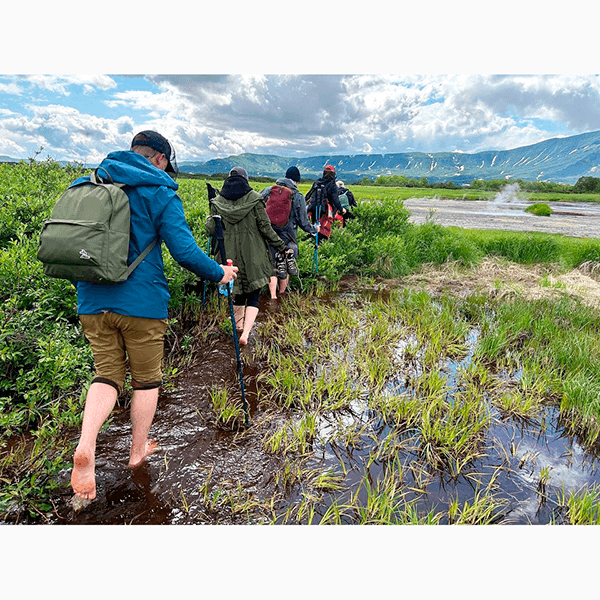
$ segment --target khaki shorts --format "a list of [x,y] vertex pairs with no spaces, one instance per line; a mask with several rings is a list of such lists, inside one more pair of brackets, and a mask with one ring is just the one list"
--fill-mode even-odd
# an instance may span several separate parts
[[167,326],[167,320],[151,319],[126,316],[108,312],[94,315],[79,315],[84,335],[89,341],[94,357],[96,376],[94,380],[113,385],[120,393],[123,389],[126,375],[126,367],[128,362],[134,389],[152,389],[160,386],[162,379],[162,362],[164,351],[164,336]]

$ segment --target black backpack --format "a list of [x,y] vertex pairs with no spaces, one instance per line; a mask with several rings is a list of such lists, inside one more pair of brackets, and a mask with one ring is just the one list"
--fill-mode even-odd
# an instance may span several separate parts
[[316,208],[320,207],[320,215],[327,214],[328,197],[327,188],[324,182],[318,180],[314,182],[310,192],[310,200],[307,209],[308,212],[316,212]]

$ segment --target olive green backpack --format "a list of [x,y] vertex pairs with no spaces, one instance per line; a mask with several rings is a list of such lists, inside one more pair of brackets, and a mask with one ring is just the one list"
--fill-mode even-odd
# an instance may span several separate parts
[[57,201],[49,218],[43,222],[37,256],[43,264],[44,273],[49,277],[106,284],[123,282],[156,244],[156,239],[141,253],[131,265],[127,264],[130,230],[130,208],[128,196],[123,189],[125,184],[114,182],[107,173],[106,184],[95,170],[88,181],[73,185],[66,190]]

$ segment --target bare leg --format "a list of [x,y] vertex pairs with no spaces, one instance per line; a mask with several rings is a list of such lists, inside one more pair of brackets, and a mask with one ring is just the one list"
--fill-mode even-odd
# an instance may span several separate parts
[[273,300],[277,298],[276,290],[277,288],[277,277],[275,276],[271,276],[270,278],[269,285],[269,289],[271,297]]
[[244,328],[242,334],[239,339],[239,343],[242,345],[246,345],[248,342],[248,338],[251,330],[253,326],[259,310],[257,307],[247,306],[245,313]]
[[245,310],[245,306],[240,306],[234,305],[234,316],[236,323],[236,329],[241,332],[243,329],[244,316]]
[[107,384],[95,382],[91,384],[86,397],[82,428],[80,439],[74,455],[74,465],[71,477],[71,485],[76,495],[82,499],[93,500],[96,496],[95,463],[95,453],[97,436],[101,427],[110,414],[117,400],[117,392],[115,388]]
[[131,408],[131,419],[133,431],[129,467],[136,467],[143,463],[146,458],[156,450],[157,444],[153,441],[148,439],[148,433],[154,417],[156,410],[159,392],[159,388],[155,388],[148,390],[134,390],[132,397]]
[[290,276],[288,275],[285,279],[281,280],[280,279],[279,288],[279,293],[282,294],[284,293],[286,289],[289,282]]

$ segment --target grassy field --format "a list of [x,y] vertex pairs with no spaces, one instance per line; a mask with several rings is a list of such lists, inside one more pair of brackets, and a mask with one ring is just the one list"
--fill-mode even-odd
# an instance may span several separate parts
[[[284,365],[314,336],[324,340],[330,328],[319,330],[320,324],[338,322],[341,314],[352,324],[354,317],[340,299],[321,318],[298,320],[300,305],[284,322],[268,326],[286,328],[287,349],[278,355],[265,339],[260,349],[269,359],[264,391],[265,407],[301,405],[302,430],[296,428],[298,439],[267,439],[271,452],[283,452],[293,444],[299,454],[313,433],[315,404],[325,397],[347,403],[350,388],[358,381],[372,391],[380,418],[417,426],[427,441],[421,455],[428,469],[456,468],[459,474],[477,452],[477,434],[487,426],[474,390],[461,414],[440,403],[439,395],[446,385],[437,374],[434,357],[463,350],[466,320],[483,329],[477,350],[478,379],[488,380],[501,367],[523,369],[522,388],[497,401],[516,414],[532,414],[542,401],[557,405],[572,434],[580,435],[583,443],[592,446],[598,437],[600,413],[599,327],[597,311],[568,298],[556,302],[474,297],[461,303],[417,294],[367,308],[361,318],[368,319],[363,346],[373,352],[355,350],[350,367],[354,378],[322,381],[323,388],[304,389],[301,365]],[[62,189],[79,174],[75,169],[66,170],[51,162],[0,166],[0,272],[3,282],[0,324],[0,517],[39,519],[52,510],[52,493],[61,484],[56,474],[69,467],[73,449],[72,430],[80,425],[82,403],[94,369],[89,348],[81,335],[75,310],[75,292],[68,282],[46,279],[36,256],[38,231]],[[342,278],[400,281],[428,266],[452,263],[467,272],[491,257],[518,264],[541,265],[556,274],[585,266],[592,271],[600,261],[600,241],[496,231],[476,232],[445,228],[436,224],[412,225],[401,200],[419,195],[480,200],[495,196],[493,192],[355,186],[358,218],[339,230],[319,249],[319,273],[313,267],[313,240],[300,237],[300,278],[292,279],[291,288],[301,302],[310,303],[327,293],[335,293]],[[430,378],[415,382],[420,398],[432,398],[428,412],[399,398],[387,399],[378,393],[390,367],[387,341],[392,331],[385,328],[393,309],[395,322],[402,322],[429,341],[422,350],[432,357]],[[167,339],[166,386],[172,385],[186,361],[185,341],[201,307],[199,279],[179,266],[163,251],[172,299]],[[204,181],[181,179],[180,192],[188,222],[201,248],[206,248],[204,225],[209,209]],[[349,340],[341,336],[324,345],[322,352],[331,358]],[[443,436],[460,437],[460,430],[470,433],[450,451]],[[439,429],[450,419],[457,429],[453,434]],[[564,200],[598,201],[570,194]],[[361,210],[360,201],[370,199],[369,210]],[[283,393],[289,380],[298,384],[287,393]],[[432,516],[413,515],[419,523]],[[399,481],[381,482],[395,489]],[[462,522],[455,507],[454,522]],[[340,323],[339,331],[352,329]],[[289,435],[289,426],[279,433]]]

